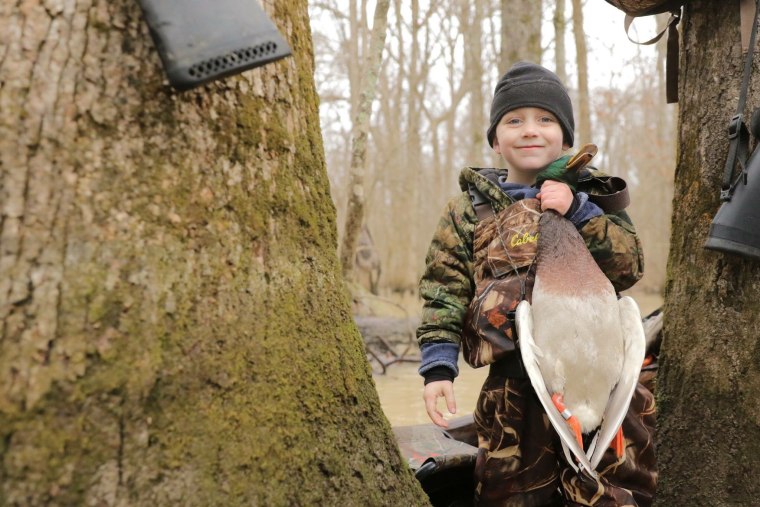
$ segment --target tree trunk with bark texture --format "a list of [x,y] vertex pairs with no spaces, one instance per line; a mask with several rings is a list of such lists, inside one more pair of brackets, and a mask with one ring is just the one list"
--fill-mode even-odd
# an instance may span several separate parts
[[482,164],[487,143],[485,133],[488,122],[485,115],[483,87],[482,39],[483,35],[483,0],[478,0],[460,3],[460,24],[467,29],[463,33],[464,44],[465,66],[464,76],[469,102],[467,113],[466,135],[460,136],[464,144],[465,164],[475,166]]
[[136,1],[66,0],[58,2],[10,1],[0,6],[0,323],[0,502],[4,505],[412,505],[426,500],[401,458],[379,404],[343,286],[336,254],[335,212],[329,196],[314,88],[311,38],[305,2],[287,1],[264,5],[294,50],[292,57],[189,92],[175,93],[165,84],[159,61]]
[[565,37],[566,31],[565,0],[556,0],[556,4],[554,13],[553,22],[555,33],[555,69],[558,77],[562,83],[567,83],[566,60],[566,54]]
[[355,257],[359,235],[365,219],[364,212],[366,198],[365,179],[367,150],[372,106],[376,93],[378,77],[387,30],[387,18],[390,0],[378,0],[375,6],[369,51],[369,60],[365,67],[367,74],[364,79],[357,111],[353,121],[350,168],[349,173],[350,182],[345,224],[340,253],[343,277],[348,281],[354,280]]
[[583,17],[583,11],[582,0],[572,0],[573,14],[573,29],[575,42],[578,74],[578,101],[576,129],[577,133],[575,141],[576,146],[581,146],[586,143],[591,142],[591,126],[590,103],[588,79],[588,63],[587,48]]
[[[719,191],[728,147],[727,126],[737,107],[743,60],[740,47],[738,5],[702,0],[687,2],[682,29],[680,80],[679,152],[675,181],[674,211],[666,293],[664,338],[658,384],[658,449],[661,478],[657,504],[662,506],[683,505],[735,506],[757,504],[760,493],[757,471],[760,467],[760,275],[760,263],[703,249],[710,223],[719,206]],[[758,59],[756,55],[747,113],[760,102]]]
[[515,63],[519,61],[528,61],[533,63],[540,64],[542,55],[541,38],[542,0],[500,0],[502,25],[501,30],[501,46],[499,75],[503,74]]

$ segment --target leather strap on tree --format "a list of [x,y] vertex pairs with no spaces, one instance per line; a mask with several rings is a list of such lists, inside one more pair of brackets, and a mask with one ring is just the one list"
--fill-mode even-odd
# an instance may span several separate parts
[[624,26],[626,34],[631,42],[640,45],[650,45],[659,41],[666,32],[668,32],[666,60],[666,99],[667,103],[674,103],[678,102],[678,84],[679,62],[679,36],[677,28],[681,16],[680,9],[672,11],[665,28],[652,38],[643,42],[636,41],[631,38],[629,32],[630,27],[635,17],[628,14],[625,15]]
[[668,34],[666,58],[666,103],[677,103],[679,99],[678,93],[679,57],[679,34],[677,29],[677,25],[680,19],[680,10],[678,13],[670,15],[673,21],[668,23]]
[[754,0],[740,0],[741,39],[743,52],[747,52],[749,48],[752,28],[754,24],[755,14],[755,4]]
[[753,60],[758,22],[757,13],[760,8],[760,0],[757,0],[753,17],[752,28],[749,41],[749,48],[746,56],[736,115],[729,122],[729,151],[725,168],[720,197],[723,202],[730,200],[733,193],[733,187],[732,182],[734,170],[737,163],[742,169],[742,173],[746,179],[746,165],[748,154],[749,133],[743,119],[743,112],[745,108]]

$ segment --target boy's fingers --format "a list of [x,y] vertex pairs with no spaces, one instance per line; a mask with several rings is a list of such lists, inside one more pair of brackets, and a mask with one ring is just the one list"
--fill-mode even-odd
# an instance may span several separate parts
[[437,425],[445,428],[449,426],[448,425],[441,413],[437,410],[436,405],[437,396],[433,396],[429,397],[425,396],[425,405],[427,413],[432,422]]
[[456,403],[453,388],[453,384],[450,383],[444,387],[444,395],[446,402],[448,410],[452,414],[456,413]]
[[448,424],[441,413],[436,411],[431,417],[431,419],[434,423],[435,424],[443,428],[448,428]]
[[541,190],[537,196],[540,201],[540,206],[542,211],[546,211],[552,209],[561,214],[565,214],[572,204],[572,192],[566,184],[549,180],[544,183]]
[[453,385],[451,381],[440,381],[431,383],[426,385],[423,392],[423,398],[425,405],[426,412],[433,423],[443,428],[447,428],[448,424],[441,413],[437,408],[439,397],[445,397],[448,409],[452,414],[456,409],[456,405],[454,400]]

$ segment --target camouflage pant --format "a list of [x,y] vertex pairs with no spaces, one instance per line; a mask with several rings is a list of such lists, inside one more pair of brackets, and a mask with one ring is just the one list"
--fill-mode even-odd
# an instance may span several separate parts
[[657,472],[653,445],[655,417],[654,397],[641,383],[637,387],[630,408],[623,423],[623,431],[626,442],[626,454],[620,459],[609,449],[596,469],[600,474],[598,481],[584,473],[578,474],[567,463],[557,435],[550,423],[528,379],[508,378],[492,375],[485,380],[475,411],[475,423],[478,434],[479,448],[475,471],[475,504],[481,506],[650,506],[656,489]]

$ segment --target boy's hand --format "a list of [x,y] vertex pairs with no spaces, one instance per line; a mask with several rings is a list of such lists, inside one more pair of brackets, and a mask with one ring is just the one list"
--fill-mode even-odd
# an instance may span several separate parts
[[425,404],[426,411],[433,423],[443,428],[447,428],[448,424],[441,413],[437,408],[437,400],[440,396],[445,398],[447,407],[450,413],[456,413],[456,404],[454,396],[453,382],[446,380],[441,380],[428,383],[424,386],[423,397]]
[[567,213],[571,206],[573,201],[573,192],[567,184],[553,180],[547,180],[541,185],[541,189],[537,197],[541,202],[541,207],[542,211],[553,209],[563,216]]

